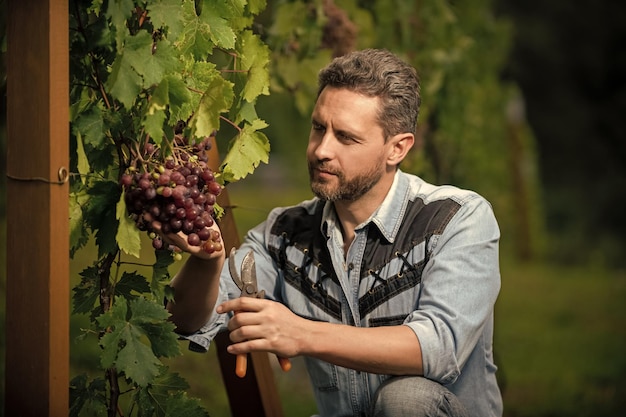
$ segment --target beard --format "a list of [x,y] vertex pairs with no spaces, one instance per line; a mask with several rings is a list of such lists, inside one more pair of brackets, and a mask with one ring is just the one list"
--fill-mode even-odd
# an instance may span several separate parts
[[[325,166],[324,162],[315,161],[309,163],[310,186],[313,193],[320,199],[332,202],[337,201],[356,201],[368,192],[381,178],[383,174],[383,167],[381,161],[371,167],[368,171],[360,173],[348,180],[343,172],[332,170]],[[316,179],[314,171],[317,167],[333,174],[336,178],[332,181]]]

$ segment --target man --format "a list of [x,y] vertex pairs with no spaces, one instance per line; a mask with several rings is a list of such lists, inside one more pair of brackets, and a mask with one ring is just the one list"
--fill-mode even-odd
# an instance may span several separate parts
[[237,266],[248,251],[254,251],[259,288],[266,292],[266,299],[242,298],[224,266],[225,251],[209,254],[188,246],[181,235],[168,235],[167,239],[192,254],[172,281],[176,301],[168,305],[177,328],[197,348],[208,349],[211,338],[226,324],[233,344],[228,349],[233,354],[264,350],[286,358],[304,355],[321,416],[501,416],[502,404],[492,352],[493,312],[500,285],[498,257],[499,229],[490,204],[476,193],[449,186],[434,186],[397,168],[413,145],[420,100],[418,78],[414,69],[386,50],[363,50],[337,58],[320,72],[318,97],[312,115],[307,157],[314,199],[290,207],[273,209],[266,221],[249,232],[237,254]]

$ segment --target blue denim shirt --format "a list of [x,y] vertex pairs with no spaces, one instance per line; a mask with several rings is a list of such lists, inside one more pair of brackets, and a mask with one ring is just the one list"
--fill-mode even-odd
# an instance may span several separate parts
[[[341,229],[332,205],[313,198],[296,206],[274,209],[264,222],[249,232],[237,254],[237,265],[246,252],[254,250],[260,289],[266,290],[266,297],[284,304],[297,314],[308,319],[365,327],[389,325],[406,325],[414,331],[421,345],[424,376],[440,383],[456,394],[472,416],[483,417],[502,416],[502,401],[497,382],[492,348],[494,307],[500,287],[498,252],[499,228],[490,204],[478,194],[450,186],[434,186],[415,176],[398,171],[390,192],[378,210],[354,231],[356,235],[345,257]],[[320,416],[365,416],[377,388],[389,376],[355,371],[312,358],[305,358]],[[193,349],[208,349],[211,340],[229,317],[216,314],[197,334],[187,336]],[[220,301],[240,296],[226,268],[222,272]]]

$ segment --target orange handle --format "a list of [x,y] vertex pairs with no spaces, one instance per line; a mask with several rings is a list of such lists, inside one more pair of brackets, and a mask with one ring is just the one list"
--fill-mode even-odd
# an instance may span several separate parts
[[236,365],[235,372],[238,377],[243,378],[245,377],[247,370],[247,354],[238,354],[236,358]]
[[292,365],[289,359],[290,358],[286,358],[278,356],[277,357],[281,368],[284,372],[288,372],[291,368]]
[[[243,378],[245,377],[247,370],[247,354],[238,354],[236,358],[236,361],[235,372],[238,377]],[[238,312],[235,311],[235,316]]]
[[[236,358],[236,363],[235,372],[238,377],[243,378],[245,377],[247,370],[247,354],[238,354]],[[278,356],[277,357],[281,368],[284,372],[288,372],[292,366],[290,359]],[[237,312],[234,313],[237,314]]]

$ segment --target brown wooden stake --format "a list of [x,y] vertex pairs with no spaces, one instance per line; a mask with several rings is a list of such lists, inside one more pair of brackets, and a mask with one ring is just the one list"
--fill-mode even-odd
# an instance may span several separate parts
[[[236,417],[283,417],[283,410],[267,353],[259,352],[249,355],[247,375],[243,378],[239,378],[235,373],[236,356],[227,352],[226,348],[230,342],[227,333],[223,332],[218,335],[214,342],[217,352],[223,379],[231,410],[231,416]],[[218,198],[218,204],[226,210],[219,223],[225,248],[229,252],[230,248],[240,246],[240,240],[227,190],[226,188]],[[215,172],[220,164],[220,156],[215,142],[209,153],[209,163]]]
[[8,2],[7,17],[7,235],[6,356],[5,416],[67,416],[69,407],[69,207],[69,188],[67,178],[69,167],[69,32],[67,1],[43,0],[16,0]]

